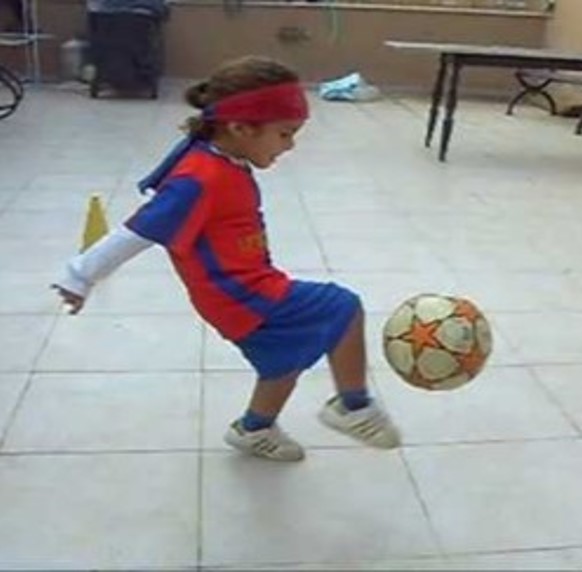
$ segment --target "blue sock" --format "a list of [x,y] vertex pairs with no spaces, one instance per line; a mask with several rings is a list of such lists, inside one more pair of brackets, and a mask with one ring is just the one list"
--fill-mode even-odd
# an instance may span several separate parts
[[268,428],[274,424],[276,417],[265,416],[248,409],[244,415],[241,420],[241,424],[244,430],[250,432]]
[[371,400],[369,396],[366,387],[362,389],[345,391],[339,394],[341,398],[343,406],[349,411],[354,411],[368,406]]

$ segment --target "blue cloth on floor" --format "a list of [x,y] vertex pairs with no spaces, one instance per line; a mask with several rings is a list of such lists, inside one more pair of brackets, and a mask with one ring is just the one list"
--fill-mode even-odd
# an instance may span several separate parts
[[354,99],[353,95],[355,88],[361,85],[362,79],[361,75],[358,73],[353,73],[341,78],[321,83],[319,87],[319,94],[322,99],[329,100],[345,100],[350,101]]

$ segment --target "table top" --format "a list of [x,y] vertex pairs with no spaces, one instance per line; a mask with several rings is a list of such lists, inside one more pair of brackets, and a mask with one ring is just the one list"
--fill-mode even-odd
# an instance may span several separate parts
[[544,48],[530,48],[515,46],[443,43],[408,41],[384,41],[386,46],[398,49],[406,49],[410,50],[457,54],[463,55],[513,57],[539,59],[539,58],[548,59],[582,61],[582,53],[565,52]]

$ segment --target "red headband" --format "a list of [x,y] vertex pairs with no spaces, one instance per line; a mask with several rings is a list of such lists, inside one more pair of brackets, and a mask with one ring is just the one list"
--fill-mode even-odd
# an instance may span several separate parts
[[308,106],[305,94],[298,82],[289,82],[250,90],[228,96],[204,108],[203,113],[203,118],[212,121],[236,121],[258,123],[287,120],[305,120],[308,116]]

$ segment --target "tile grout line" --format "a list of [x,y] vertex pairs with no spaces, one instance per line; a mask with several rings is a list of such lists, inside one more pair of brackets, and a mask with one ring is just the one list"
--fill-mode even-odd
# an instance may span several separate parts
[[36,355],[32,361],[30,368],[28,371],[28,377],[8,417],[4,430],[0,436],[0,454],[2,452],[9,434],[17,415],[21,408],[32,384],[33,378],[36,372],[36,365],[47,346],[51,337],[55,330],[58,322],[61,317],[58,310],[54,314],[53,320],[43,341]]
[[406,457],[405,448],[399,447],[398,453],[406,471],[408,477],[420,506],[425,519],[430,530],[440,556],[446,558],[447,554],[441,537],[436,526],[433,521],[428,504],[423,496],[421,488]]
[[[204,464],[205,458],[203,446],[204,444],[204,425],[206,408],[205,401],[206,373],[201,370],[200,375],[199,404],[200,409],[198,443],[197,487],[196,527],[196,569],[198,570],[202,568],[203,552],[204,530],[203,520],[204,516],[204,500],[203,496],[204,488]],[[203,328],[203,340],[201,344],[201,349],[204,345],[205,336],[205,328]],[[202,355],[199,363],[202,368]]]

